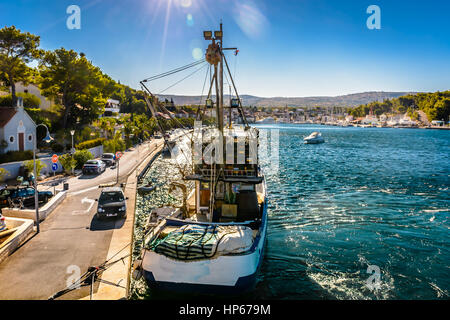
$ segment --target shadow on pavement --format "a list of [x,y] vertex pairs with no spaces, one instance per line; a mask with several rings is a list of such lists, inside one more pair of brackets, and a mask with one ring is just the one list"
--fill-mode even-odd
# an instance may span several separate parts
[[121,218],[110,218],[98,219],[95,214],[93,218],[91,221],[90,228],[88,228],[92,231],[102,231],[116,229],[120,229],[124,224],[126,220],[127,219]]
[[82,174],[82,175],[77,178],[80,179],[93,179],[99,176],[101,174],[89,174],[91,175]]

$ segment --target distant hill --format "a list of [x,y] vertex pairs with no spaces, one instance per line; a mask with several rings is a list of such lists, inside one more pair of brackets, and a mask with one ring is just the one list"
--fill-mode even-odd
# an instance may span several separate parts
[[[388,99],[396,98],[408,94],[414,94],[414,92],[365,92],[363,93],[358,93],[332,97],[333,96],[301,97],[278,97],[266,98],[247,95],[242,95],[243,103],[246,106],[273,107],[281,107],[285,106],[296,107],[331,106],[345,106],[349,107],[353,106],[357,106],[375,101],[381,101]],[[163,95],[159,95],[160,99],[168,98],[168,100],[172,99],[176,105],[181,105],[200,104],[200,96]],[[224,100],[228,100],[228,95],[226,95]],[[205,97],[201,99],[203,104]]]

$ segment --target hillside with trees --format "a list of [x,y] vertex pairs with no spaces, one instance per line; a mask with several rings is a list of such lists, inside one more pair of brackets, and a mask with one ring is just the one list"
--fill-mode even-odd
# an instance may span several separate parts
[[407,113],[414,119],[418,119],[418,111],[423,111],[426,115],[429,121],[436,120],[440,120],[449,121],[450,111],[450,91],[442,91],[444,92],[410,94],[389,100],[385,100],[382,102],[373,102],[359,106],[349,110],[349,113],[355,117],[362,117],[368,115],[371,109],[376,116],[383,114],[402,114]]
[[[337,96],[296,97],[260,97],[249,95],[240,95],[245,106],[268,107],[313,107],[317,106],[330,107],[354,107],[374,101],[383,101],[387,99],[397,98],[403,95],[409,94],[409,92],[362,92],[364,93],[359,93]],[[205,97],[195,96],[169,95],[161,95],[160,98],[165,98],[169,100],[173,99],[177,105],[199,104],[200,101],[204,102]],[[224,95],[225,100],[229,99],[228,95]]]

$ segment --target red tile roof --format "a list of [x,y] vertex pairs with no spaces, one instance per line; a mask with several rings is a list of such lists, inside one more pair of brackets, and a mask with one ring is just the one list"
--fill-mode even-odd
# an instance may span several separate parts
[[8,107],[0,107],[0,128],[3,128],[12,118],[16,113],[18,111],[14,108]]

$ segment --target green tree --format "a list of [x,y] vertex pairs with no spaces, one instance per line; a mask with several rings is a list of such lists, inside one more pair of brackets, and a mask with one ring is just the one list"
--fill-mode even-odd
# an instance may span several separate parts
[[0,182],[3,182],[5,180],[6,176],[10,175],[9,174],[9,171],[3,168],[0,168]]
[[91,123],[94,120],[103,112],[107,97],[111,88],[109,88],[112,80],[101,72],[99,68],[92,65],[83,54],[79,54],[72,50],[67,50],[62,48],[50,52],[46,52],[43,58],[40,66],[41,78],[41,89],[43,95],[54,100],[61,106],[62,118],[61,124],[63,128],[67,128],[68,123],[73,127],[76,123],[83,124]]
[[94,159],[94,157],[90,151],[86,149],[82,149],[84,150],[79,150],[74,153],[73,156],[76,162],[76,168],[81,169],[85,162],[86,162],[89,160]]
[[[41,160],[37,159],[36,160],[36,172],[38,176],[39,176],[43,168],[47,167]],[[30,173],[34,173],[34,161],[32,160],[28,160],[23,162],[23,165],[27,168]]]
[[[22,97],[23,99],[23,104],[25,108],[39,108],[41,102],[39,98],[38,99],[35,95],[28,93],[17,93],[16,96],[18,97]],[[0,96],[0,107],[10,107],[12,104],[12,95],[10,94],[8,95]]]
[[77,165],[77,162],[74,157],[70,154],[65,154],[61,156],[60,155],[59,160],[65,171],[65,172],[70,174],[73,168],[74,169],[75,169]]
[[101,117],[97,122],[98,127],[102,130],[105,135],[105,139],[106,137],[108,139],[113,138],[114,130],[115,127],[117,123],[117,121],[115,118],[109,117]]
[[120,133],[119,133],[113,138],[115,139],[108,140],[103,143],[104,152],[109,153],[114,153],[118,151],[123,151],[126,149],[126,145],[124,140],[120,137]]
[[40,37],[27,32],[28,33],[23,33],[14,26],[1,28],[0,31],[0,81],[6,81],[8,86],[11,88],[11,106],[15,106],[17,101],[16,90],[16,83],[21,82],[25,84],[29,83],[35,73],[33,69],[27,66],[27,63],[39,58],[41,55],[42,51],[38,49],[40,42]]

